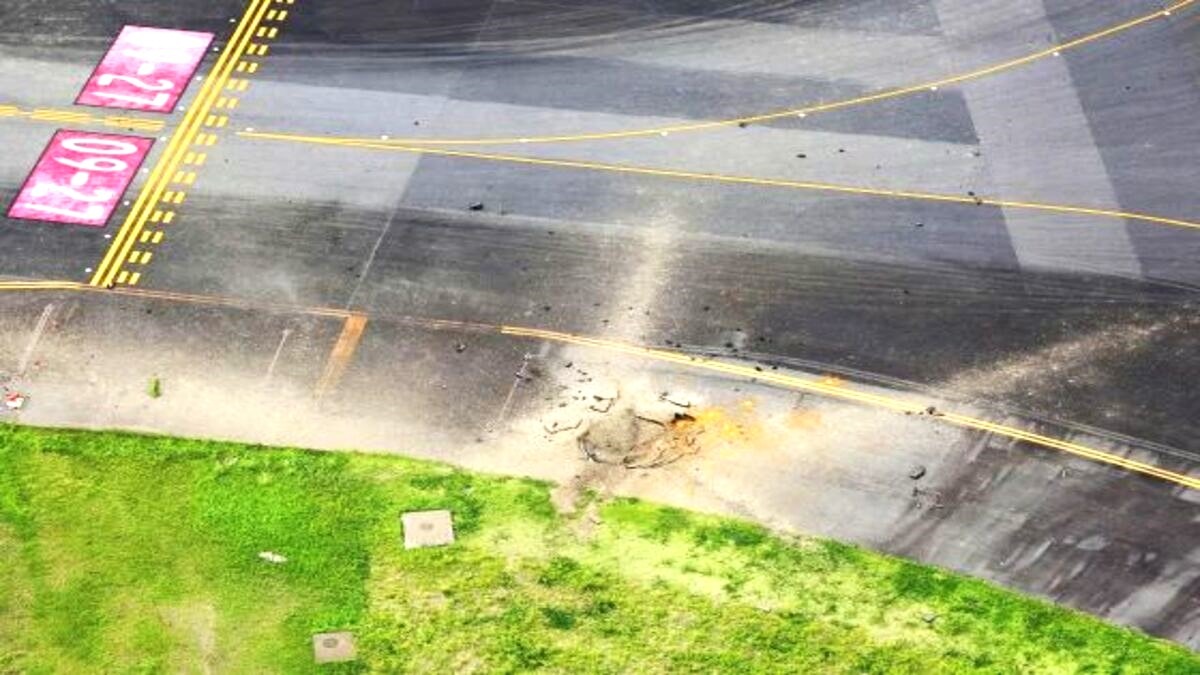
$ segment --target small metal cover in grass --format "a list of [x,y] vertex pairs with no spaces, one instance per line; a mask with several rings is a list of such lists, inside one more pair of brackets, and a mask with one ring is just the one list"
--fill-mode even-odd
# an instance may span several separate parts
[[413,512],[402,514],[401,518],[403,527],[404,545],[406,549],[447,545],[453,543],[455,539],[450,510],[438,510],[436,511]]
[[322,633],[313,635],[313,642],[314,658],[317,664],[352,661],[356,658],[356,649],[353,634],[349,632],[334,632],[332,633]]

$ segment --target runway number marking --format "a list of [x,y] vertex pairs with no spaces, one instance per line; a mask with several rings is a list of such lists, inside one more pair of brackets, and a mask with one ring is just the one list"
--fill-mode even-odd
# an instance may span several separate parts
[[[179,220],[179,208],[199,181],[199,171],[239,103],[239,96],[249,88],[251,75],[256,72],[269,51],[269,42],[281,34],[280,25],[289,13],[276,6],[292,5],[296,0],[246,0],[245,9],[219,53],[212,67],[150,171],[98,265],[89,269],[91,287],[137,286],[147,266],[156,256],[150,247],[160,244]],[[127,32],[138,27],[127,27],[110,52],[130,51],[119,55],[130,62],[117,69],[109,69],[103,63],[91,80],[97,86],[126,87],[120,94],[157,103],[154,98],[164,93],[176,97],[214,37],[208,34],[165,31],[176,36],[202,36],[189,42],[186,49],[178,50],[174,39],[163,41],[152,40],[126,50],[122,45]],[[158,91],[162,79],[180,86]],[[122,99],[109,97],[109,102],[130,103]]]
[[133,26],[125,26],[91,76],[76,100],[76,104],[164,113],[172,112],[215,37],[212,33]]
[[60,129],[55,133],[6,215],[11,218],[101,227],[105,225],[153,143],[152,138],[94,133]]

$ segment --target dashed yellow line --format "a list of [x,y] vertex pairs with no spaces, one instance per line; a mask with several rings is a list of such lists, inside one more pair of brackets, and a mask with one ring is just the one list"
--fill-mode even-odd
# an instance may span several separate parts
[[240,55],[244,47],[247,30],[252,30],[268,4],[268,0],[250,0],[246,10],[238,23],[232,36],[221,52],[213,71],[205,81],[194,103],[188,110],[182,123],[172,136],[166,149],[160,157],[132,208],[95,271],[91,280],[92,285],[105,286],[121,282],[120,267],[148,218],[148,212],[166,190],[168,180],[179,161],[179,153],[185,151],[198,132],[200,120],[206,115],[212,104],[212,93],[227,76],[227,69]]
[[[231,86],[231,75],[236,70],[254,73],[258,64],[243,59],[252,45],[251,36],[261,34],[266,40],[275,37],[279,30],[272,26],[268,31],[261,25],[272,4],[291,4],[273,0],[250,0],[232,35],[193,103],[156,164],[136,201],[93,274],[89,283],[95,286],[108,286],[125,283],[136,284],[141,273],[125,274],[121,267],[128,262],[148,262],[151,256],[147,254],[134,256],[133,248],[148,224],[169,224],[175,215],[174,209],[161,209],[161,205],[178,206],[184,202],[187,188],[195,184],[198,174],[191,170],[181,170],[181,166],[197,167],[203,164],[207,154],[197,149],[212,147],[217,141],[216,131],[228,126],[229,118],[224,112],[235,109],[239,100],[223,92],[246,90],[244,79]],[[161,242],[162,236],[150,238],[153,243]],[[265,55],[261,46],[254,51]]]
[[161,131],[165,125],[165,121],[122,116],[98,116],[89,112],[41,108],[29,110],[14,105],[0,104],[0,118],[16,118],[41,122],[85,126],[101,126],[120,129],[153,132]]
[[355,139],[247,131],[237,134],[246,138],[412,153],[529,165],[733,184],[849,194],[862,196],[1020,209],[1074,215],[1122,219],[1194,229],[1200,229],[1200,222],[1148,214],[1090,207],[988,197],[980,195],[963,195],[863,187],[829,183],[698,172],[630,165],[574,160],[567,160],[423,147],[402,146],[378,141],[363,141]]
[[397,138],[390,141],[399,145],[436,145],[441,146],[522,144],[531,143],[557,143],[604,140],[666,135],[757,123],[792,117],[801,117],[934,91],[943,87],[960,84],[1016,68],[1069,51],[1118,34],[1159,19],[1163,19],[1194,4],[1198,0],[1179,0],[1168,7],[1075,39],[1020,57],[968,72],[846,99],[777,111],[733,118],[629,130],[559,135],[477,138]]

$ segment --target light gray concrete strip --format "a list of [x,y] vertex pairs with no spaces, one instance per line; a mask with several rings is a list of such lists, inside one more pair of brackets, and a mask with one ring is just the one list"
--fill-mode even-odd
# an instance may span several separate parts
[[[990,169],[990,184],[982,191],[989,195],[1026,195],[1028,199],[1084,204],[1097,208],[1120,210],[1119,203],[1065,63],[1059,58],[1051,58],[961,87]],[[1015,252],[1023,268],[1094,272],[1127,276],[1141,276],[1141,268],[1124,223],[1117,221],[1093,221],[1006,208],[1005,216]],[[933,0],[947,36],[966,43],[978,39],[997,40],[989,22],[974,7],[955,0]],[[1013,0],[1005,4],[1005,13],[1023,17],[1021,28],[1005,37],[1005,42],[1049,46],[1052,32],[1042,0]],[[997,53],[1005,51],[1006,44],[996,44]]]

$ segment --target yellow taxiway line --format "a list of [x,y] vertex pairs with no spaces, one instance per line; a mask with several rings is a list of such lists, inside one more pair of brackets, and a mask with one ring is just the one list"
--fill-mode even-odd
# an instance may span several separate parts
[[244,131],[237,134],[247,138],[401,152],[529,165],[693,180],[720,183],[840,193],[853,195],[1032,210],[1055,213],[1122,219],[1194,229],[1200,229],[1200,221],[1107,209],[1000,198],[863,187],[812,181],[803,181],[711,173],[588,161],[559,159],[425,147],[403,146],[374,141],[268,132]]
[[[928,414],[928,400],[918,400],[915,396],[888,395],[861,390],[840,381],[835,383],[819,377],[790,375],[700,356],[606,339],[527,327],[496,325],[414,317],[382,317],[437,330],[487,331],[509,336],[569,344],[729,375],[904,414]],[[233,298],[127,288],[104,290],[74,281],[0,281],[0,291],[79,291],[257,310],[298,313],[339,318],[345,321],[337,343],[321,379],[331,387],[345,367],[371,316],[365,313],[331,308],[280,305]],[[1028,431],[1020,428],[950,411],[941,411],[930,415],[929,420],[988,433],[1112,466],[1191,489],[1200,489],[1200,478],[1169,470],[1085,445]]]
[[102,287],[112,285],[119,271],[167,187],[172,182],[185,155],[200,131],[203,122],[208,118],[236,64],[245,52],[252,35],[273,0],[250,0],[233,34],[221,52],[214,67],[180,125],[171,136],[166,149],[158,159],[136,201],[94,272],[90,284]]
[[49,109],[45,108],[25,109],[15,105],[0,104],[0,118],[12,118],[63,125],[97,125],[129,130],[157,132],[165,126],[165,121],[115,115],[107,116],[99,116],[89,112],[63,109]]
[[[746,378],[833,398],[886,409],[903,414],[921,414],[927,411],[929,403],[909,397],[891,396],[857,390],[842,384],[831,384],[814,377],[802,377],[758,370],[752,367],[671,351],[609,340],[538,329],[504,326],[501,334],[533,338],[599,349]],[[1043,435],[980,418],[947,411],[938,411],[930,419],[961,427],[990,433],[1049,449],[1056,450],[1176,484],[1192,489],[1200,489],[1200,479],[1070,441]]]
[[967,72],[842,100],[771,112],[733,118],[629,130],[540,136],[477,138],[395,138],[388,142],[400,145],[428,145],[449,146],[579,142],[665,135],[764,122],[790,117],[800,117],[894,99],[910,95],[935,91],[940,88],[986,77],[1044,59],[1058,56],[1063,53],[1127,31],[1155,20],[1165,18],[1195,3],[1198,0],[1179,0],[1165,8],[1060,44],[1016,58]]

